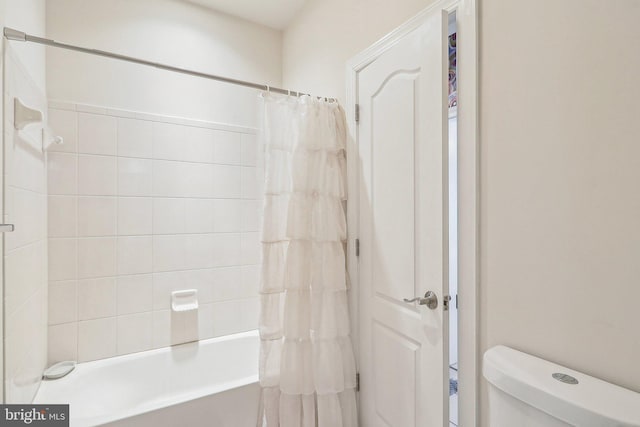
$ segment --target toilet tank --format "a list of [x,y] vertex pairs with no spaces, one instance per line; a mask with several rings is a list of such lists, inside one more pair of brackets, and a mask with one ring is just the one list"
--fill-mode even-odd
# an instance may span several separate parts
[[592,427],[640,427],[640,394],[505,346],[497,346],[490,349],[484,354],[483,373],[489,383],[489,426],[494,427],[513,427],[517,426],[538,427],[560,427],[569,426]]

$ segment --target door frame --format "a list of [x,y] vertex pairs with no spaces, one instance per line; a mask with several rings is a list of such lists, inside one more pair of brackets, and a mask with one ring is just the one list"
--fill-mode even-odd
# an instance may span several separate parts
[[358,363],[360,354],[359,343],[359,265],[356,253],[356,241],[359,235],[359,197],[358,193],[360,172],[356,105],[358,101],[358,73],[375,60],[403,37],[423,24],[427,16],[437,9],[443,9],[456,14],[459,45],[457,50],[458,74],[458,217],[458,286],[459,308],[458,338],[459,370],[459,426],[469,427],[478,425],[479,369],[479,291],[479,178],[478,63],[477,0],[439,0],[348,61],[346,68],[346,112],[349,137],[347,144],[348,191],[347,210],[347,273],[350,285],[349,301],[354,351]]

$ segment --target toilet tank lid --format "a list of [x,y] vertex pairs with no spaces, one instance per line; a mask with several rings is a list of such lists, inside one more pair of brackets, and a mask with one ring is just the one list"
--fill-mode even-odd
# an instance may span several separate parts
[[[533,407],[572,425],[591,427],[623,426],[628,427],[640,427],[640,393],[635,392],[505,346],[499,345],[486,351],[483,360],[483,375],[494,386]],[[553,377],[553,373],[566,374],[576,379],[579,384],[570,384],[559,381]]]

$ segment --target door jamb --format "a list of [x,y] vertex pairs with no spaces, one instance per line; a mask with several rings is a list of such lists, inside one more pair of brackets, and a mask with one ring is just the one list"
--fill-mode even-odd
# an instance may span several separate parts
[[479,414],[479,297],[479,139],[478,114],[478,61],[477,0],[439,0],[348,61],[346,69],[347,76],[346,111],[349,138],[347,144],[348,191],[347,212],[348,235],[347,240],[347,273],[350,285],[349,301],[355,359],[359,361],[359,267],[356,250],[359,233],[359,192],[358,127],[356,122],[357,84],[358,73],[364,69],[403,37],[421,25],[427,15],[439,8],[456,14],[458,38],[459,42],[457,60],[460,65],[457,78],[459,90],[458,97],[458,242],[459,348],[459,391],[460,395],[459,426],[478,426]]

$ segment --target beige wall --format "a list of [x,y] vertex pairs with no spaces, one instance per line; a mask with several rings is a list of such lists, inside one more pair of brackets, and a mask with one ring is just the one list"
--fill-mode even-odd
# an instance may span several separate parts
[[285,31],[283,39],[283,82],[286,87],[323,96],[339,97],[343,102],[345,95],[345,67],[348,60],[433,2],[428,0],[310,0]]
[[481,265],[481,325],[482,351],[495,344],[506,344],[640,392],[640,337],[639,284],[640,228],[640,143],[640,108],[635,101],[640,95],[640,86],[634,84],[640,71],[640,56],[634,46],[640,46],[640,3],[634,0],[603,1],[595,0],[540,1],[484,0],[481,6]]
[[[640,57],[632,47],[640,45],[640,4],[635,0],[569,0],[565,1],[480,0],[480,12],[481,244],[480,271],[481,351],[495,344],[507,344],[640,392],[640,372],[636,363],[640,356],[639,311],[640,200],[640,143],[640,108],[632,101],[640,97],[640,86],[634,84],[640,71]],[[284,84],[317,94],[345,97],[344,62],[427,5],[427,1],[352,1],[346,2],[312,0],[284,35]],[[486,415],[486,390],[483,386],[481,411]]]
[[[47,0],[47,37],[73,44],[110,51],[189,69],[277,86],[281,84],[282,70],[281,52],[282,38],[281,32],[186,2],[175,0],[89,0]],[[47,52],[47,93],[50,99],[213,121],[249,126],[256,126],[257,105],[255,90],[124,62],[57,49],[49,48]]]

